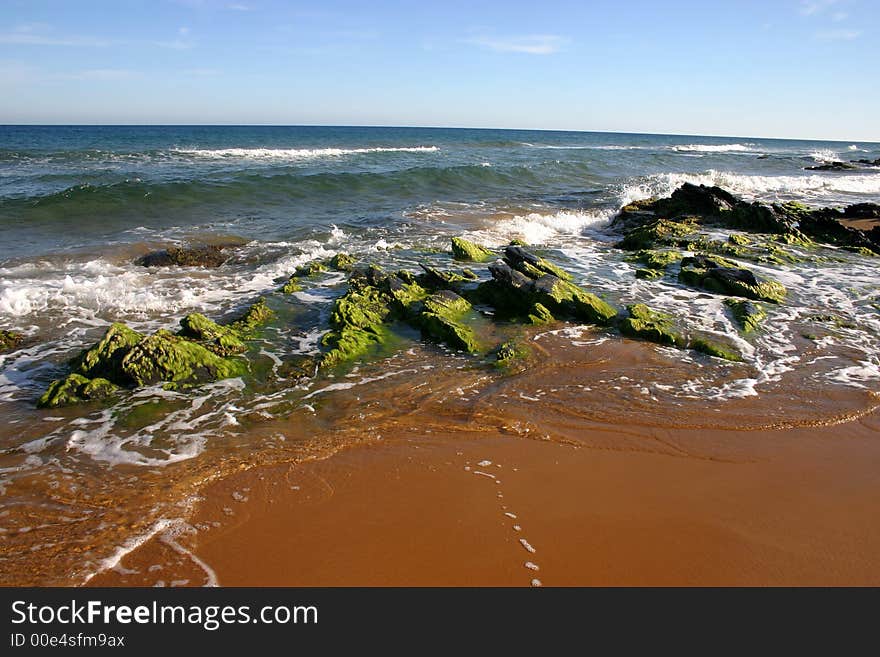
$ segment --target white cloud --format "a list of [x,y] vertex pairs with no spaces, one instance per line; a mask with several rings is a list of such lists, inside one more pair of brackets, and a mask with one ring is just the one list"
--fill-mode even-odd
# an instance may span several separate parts
[[861,36],[862,32],[858,30],[844,29],[840,29],[836,30],[831,30],[817,33],[817,38],[824,40],[846,40],[848,41],[857,39]]
[[54,36],[23,31],[8,33],[0,33],[0,44],[19,45],[53,46],[72,47],[107,47],[115,44],[112,41],[82,36]]
[[838,4],[839,0],[802,0],[801,4],[800,13],[807,16],[820,14],[832,6]]
[[567,43],[567,39],[558,35],[529,35],[516,37],[480,37],[468,39],[467,42],[480,47],[498,52],[511,52],[535,55],[548,55],[557,52]]

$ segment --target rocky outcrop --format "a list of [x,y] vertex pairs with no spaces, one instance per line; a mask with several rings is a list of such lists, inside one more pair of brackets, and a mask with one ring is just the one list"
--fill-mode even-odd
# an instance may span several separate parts
[[749,301],[738,299],[725,299],[724,303],[729,309],[734,320],[741,329],[743,333],[749,333],[756,330],[760,324],[766,317],[766,312],[760,304]]
[[39,407],[54,407],[103,399],[123,388],[132,388],[162,383],[168,389],[182,388],[227,378],[242,376],[248,371],[247,361],[239,357],[247,348],[244,341],[257,327],[271,318],[272,314],[262,298],[246,310],[240,318],[227,325],[221,325],[196,312],[180,320],[181,329],[177,334],[162,329],[146,337],[121,323],[113,323],[98,342],[70,361],[70,374],[52,383],[38,401]]
[[704,289],[708,291],[729,296],[736,296],[776,303],[780,303],[784,300],[786,293],[785,287],[776,281],[760,280],[749,270],[737,267],[731,263],[720,258],[704,256],[683,258],[679,279],[684,284]]
[[453,256],[456,260],[472,262],[485,262],[496,258],[495,254],[491,251],[472,242],[460,237],[453,237],[451,240]]
[[24,340],[24,334],[16,331],[9,330],[0,330],[0,353],[11,351],[18,348]]
[[221,266],[228,258],[223,252],[226,247],[225,245],[204,245],[192,247],[173,247],[152,252],[143,256],[137,260],[136,264],[147,267],[166,267],[171,266],[215,268]]

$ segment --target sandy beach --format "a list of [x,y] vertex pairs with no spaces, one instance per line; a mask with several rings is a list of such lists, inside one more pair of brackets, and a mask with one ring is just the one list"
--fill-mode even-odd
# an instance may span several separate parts
[[509,430],[439,430],[426,406],[424,431],[383,426],[380,437],[322,460],[250,469],[216,481],[202,490],[187,531],[156,536],[126,556],[115,568],[93,577],[89,585],[202,585],[211,581],[228,586],[531,586],[534,579],[547,586],[666,585],[880,585],[880,529],[874,520],[880,487],[880,416],[875,412],[831,425],[747,430],[693,429],[597,422],[564,436],[552,429],[550,438],[523,436]]

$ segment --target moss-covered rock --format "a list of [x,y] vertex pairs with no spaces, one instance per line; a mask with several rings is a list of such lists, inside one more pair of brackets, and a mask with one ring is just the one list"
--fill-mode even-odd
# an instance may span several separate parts
[[103,399],[115,393],[119,389],[116,385],[103,378],[90,379],[80,374],[73,373],[64,378],[53,382],[39,400],[37,406],[41,408],[52,408]]
[[634,257],[635,260],[645,265],[649,269],[661,271],[670,265],[676,263],[682,258],[682,254],[678,251],[674,250],[659,250],[645,249],[637,252]]
[[264,297],[260,297],[257,301],[247,308],[240,317],[230,324],[230,328],[242,335],[249,335],[268,322],[274,317],[274,313],[268,306]]
[[568,281],[562,280],[552,275],[548,274],[543,276],[532,284],[532,289],[536,297],[536,301],[549,309],[554,316],[561,313],[586,322],[601,325],[608,325],[617,317],[617,310],[609,304],[595,295]]
[[729,308],[734,319],[744,333],[755,331],[766,316],[764,308],[759,304],[744,300],[738,299],[725,299],[724,303]]
[[327,265],[322,260],[316,259],[302,265],[297,266],[294,272],[293,276],[300,278],[313,276],[327,271]]
[[710,356],[734,362],[742,362],[742,356],[735,350],[728,346],[712,340],[702,337],[695,337],[690,341],[689,348]]
[[294,274],[290,276],[284,284],[279,290],[281,292],[285,294],[292,294],[299,291],[303,289],[302,283],[300,281],[299,277]]
[[740,233],[731,233],[728,238],[729,242],[735,245],[742,246],[746,246],[750,244],[751,240],[747,236]]
[[126,376],[122,367],[122,361],[131,349],[142,340],[144,336],[121,323],[112,323],[99,342],[83,352],[70,363],[73,371],[87,378],[105,378],[121,384],[127,383]]
[[500,345],[494,352],[494,364],[496,368],[509,371],[520,368],[523,364],[523,361],[529,356],[530,352],[526,346],[515,340],[511,340]]
[[417,277],[417,280],[424,286],[431,289],[449,289],[457,291],[461,289],[463,284],[470,282],[476,278],[475,274],[469,269],[458,271],[444,271],[431,266],[426,263],[419,263],[424,273]]
[[640,268],[635,271],[636,278],[647,280],[653,280],[664,276],[664,272],[659,270],[644,268]]
[[221,356],[228,356],[243,353],[247,350],[245,343],[241,340],[236,330],[227,326],[220,326],[200,313],[193,313],[183,318],[180,322],[181,328],[179,335],[200,342],[208,349]]
[[665,345],[684,347],[685,339],[675,328],[673,319],[670,315],[653,310],[644,304],[634,304],[627,307],[628,316],[620,320],[619,329],[625,335]]
[[551,312],[544,306],[540,303],[535,303],[527,316],[527,320],[534,325],[543,325],[555,321],[555,318]]
[[452,237],[451,241],[453,256],[456,260],[472,262],[484,262],[492,260],[496,257],[493,252],[470,241],[460,237]]
[[338,253],[332,257],[328,263],[330,268],[336,271],[345,272],[351,272],[357,262],[356,258],[346,253]]
[[697,230],[695,223],[691,220],[674,221],[667,219],[659,218],[632,229],[626,233],[623,240],[617,244],[618,248],[629,250],[650,250],[662,245],[677,246],[686,242],[688,237],[694,234]]
[[427,298],[424,303],[424,310],[419,316],[418,322],[424,334],[451,347],[472,353],[477,353],[481,351],[480,343],[475,333],[466,323],[466,316],[472,310],[472,306],[467,300],[448,290],[444,290]]
[[786,288],[779,282],[767,280],[758,280],[750,270],[722,265],[717,259],[700,256],[683,259],[679,279],[682,283],[715,293],[777,303],[781,303],[787,294]]
[[21,344],[24,339],[24,335],[20,332],[9,330],[0,330],[0,353],[7,352],[16,349]]
[[506,246],[504,252],[504,260],[513,268],[532,278],[539,278],[545,274],[550,274],[565,281],[572,281],[572,276],[568,272],[544,259],[531,253],[520,246]]
[[[322,345],[329,350],[323,355],[321,367],[333,367],[363,356],[373,348],[385,342],[388,333],[384,323],[392,311],[388,298],[375,286],[355,278],[350,283],[348,292],[336,301],[331,312],[330,323],[332,330],[322,338]],[[373,281],[379,278],[377,274],[372,277]]]
[[155,267],[178,266],[215,268],[220,266],[229,258],[222,252],[227,245],[204,245],[192,247],[174,247],[152,252],[138,259],[135,264],[147,267]]
[[142,340],[128,351],[121,363],[121,368],[125,376],[137,386],[153,385],[162,382],[186,386],[240,376],[246,373],[247,369],[245,361],[237,359],[220,357],[200,344],[175,335],[163,329]]

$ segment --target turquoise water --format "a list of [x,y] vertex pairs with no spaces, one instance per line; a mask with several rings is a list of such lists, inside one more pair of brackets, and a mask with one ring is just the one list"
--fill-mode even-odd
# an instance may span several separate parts
[[[880,392],[880,290],[875,259],[827,247],[806,253],[790,246],[791,264],[744,263],[757,274],[783,282],[790,292],[785,304],[771,309],[761,331],[746,338],[739,333],[719,297],[685,287],[672,275],[651,281],[637,279],[608,222],[621,206],[636,199],[667,195],[684,182],[717,184],[746,199],[795,200],[819,207],[880,200],[880,169],[828,172],[804,170],[823,161],[880,158],[880,144],[680,136],[453,129],[296,127],[0,127],[0,328],[24,332],[23,347],[0,356],[0,532],[9,539],[0,552],[0,582],[77,582],[159,520],[186,514],[178,508],[194,489],[190,484],[230,464],[285,458],[295,439],[333,429],[371,435],[395,410],[417,413],[422,394],[450,399],[450,415],[466,415],[477,397],[490,407],[521,403],[523,416],[570,417],[573,432],[586,417],[614,423],[642,421],[663,426],[746,426],[825,421],[869,408]],[[316,352],[334,299],[345,291],[345,276],[328,272],[294,295],[278,294],[279,285],[298,265],[344,251],[381,266],[417,270],[420,261],[449,268],[449,236],[461,234],[492,248],[519,237],[572,272],[578,282],[619,307],[639,301],[672,314],[686,327],[722,339],[742,353],[744,363],[730,363],[681,350],[638,344],[628,358],[651,360],[634,367],[614,364],[575,384],[528,390],[528,379],[503,399],[493,396],[497,378],[474,359],[401,335],[397,350],[334,381],[322,378],[294,385],[282,378],[286,359]],[[178,393],[152,387],[124,394],[110,404],[41,411],[34,404],[51,380],[66,374],[65,361],[100,338],[110,322],[124,321],[137,330],[174,329],[185,314],[197,311],[221,320],[263,296],[279,316],[252,347],[253,375]],[[232,243],[229,260],[218,268],[145,269],[134,261],[154,248],[203,243]],[[564,354],[627,348],[619,336],[584,327],[552,328],[534,339]],[[30,549],[51,550],[53,567],[26,557]],[[23,566],[39,570],[30,581],[12,573]],[[82,552],[69,552],[71,541],[81,541]]]

